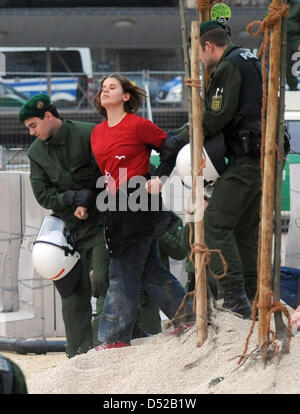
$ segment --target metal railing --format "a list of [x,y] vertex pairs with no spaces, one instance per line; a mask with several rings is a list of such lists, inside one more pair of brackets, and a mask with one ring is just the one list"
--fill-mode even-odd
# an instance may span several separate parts
[[[53,73],[49,79],[49,73],[36,73],[28,74],[8,72],[6,76],[0,79],[0,145],[4,148],[9,149],[9,155],[2,152],[2,165],[15,165],[20,153],[15,149],[28,147],[33,141],[24,125],[18,121],[18,113],[22,105],[30,97],[39,93],[48,93],[50,84],[51,98],[63,118],[98,123],[103,119],[96,111],[93,100],[99,86],[99,80],[108,72],[94,72],[92,84],[89,79],[84,80],[80,73],[63,74]],[[183,72],[156,72],[144,70],[137,72],[121,72],[130,80],[147,91],[149,97],[139,111],[140,115],[150,119],[163,129],[173,129],[181,126],[188,120],[185,90],[182,86]],[[12,158],[12,148],[14,148]]]

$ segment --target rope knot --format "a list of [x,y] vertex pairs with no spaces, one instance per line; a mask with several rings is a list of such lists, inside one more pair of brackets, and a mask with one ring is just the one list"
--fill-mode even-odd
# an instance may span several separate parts
[[[214,278],[218,280],[226,276],[227,272],[227,268],[228,266],[221,251],[218,249],[208,249],[206,245],[203,243],[192,243],[191,246],[191,253],[189,258],[194,265],[194,259],[193,257],[195,253],[200,253],[202,254],[201,261],[201,267],[200,272],[203,271],[205,266],[208,266],[209,271]],[[223,273],[219,275],[215,274],[212,270],[210,264],[211,257],[211,253],[216,253],[218,254],[223,266]]]
[[191,247],[192,247],[192,252],[193,254],[198,253],[202,254],[202,261],[203,265],[206,265],[210,263],[210,259],[211,255],[210,251],[204,243],[193,243]]
[[198,88],[201,88],[201,80],[199,79],[194,79],[185,77],[185,82],[186,86]]
[[[272,28],[281,21],[282,18],[288,15],[289,11],[289,5],[283,4],[279,6],[275,6],[274,4],[270,4],[269,8],[269,12],[266,17],[262,20],[257,20],[252,22],[247,26],[247,30],[249,34],[255,37],[257,37],[264,32]],[[258,26],[258,30],[254,31],[254,26]]]

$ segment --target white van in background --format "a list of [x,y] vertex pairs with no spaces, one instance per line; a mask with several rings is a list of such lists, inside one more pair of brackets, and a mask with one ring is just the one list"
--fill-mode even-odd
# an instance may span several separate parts
[[66,48],[44,47],[0,47],[0,52],[4,53],[6,70],[5,75],[0,80],[5,83],[28,98],[39,93],[49,93],[50,87],[52,101],[56,104],[62,104],[73,103],[79,105],[92,99],[93,95],[93,75],[91,53],[89,48],[82,48],[70,47]]

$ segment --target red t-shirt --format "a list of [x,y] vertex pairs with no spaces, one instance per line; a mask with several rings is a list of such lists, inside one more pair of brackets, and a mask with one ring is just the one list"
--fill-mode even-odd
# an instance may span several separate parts
[[107,120],[97,125],[92,132],[91,137],[91,146],[97,163],[103,175],[105,175],[107,188],[110,193],[115,193],[116,189],[130,179],[131,177],[144,175],[150,172],[150,161],[151,149],[145,144],[152,144],[159,149],[162,142],[166,137],[166,133],[152,122],[135,114],[128,114],[115,126],[109,128]]

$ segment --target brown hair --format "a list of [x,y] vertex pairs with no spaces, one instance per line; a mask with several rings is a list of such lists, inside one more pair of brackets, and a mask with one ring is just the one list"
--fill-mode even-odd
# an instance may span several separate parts
[[94,98],[94,103],[96,108],[99,113],[105,117],[107,117],[106,109],[101,105],[101,98],[102,86],[104,81],[109,78],[113,78],[118,79],[122,87],[124,93],[130,93],[130,99],[124,103],[124,108],[125,112],[129,113],[133,113],[138,111],[140,105],[142,104],[146,97],[146,92],[141,88],[135,85],[128,79],[122,75],[116,74],[113,74],[103,77],[100,82],[100,86]]
[[200,43],[203,51],[206,42],[210,42],[214,44],[218,47],[223,47],[229,44],[230,43],[230,39],[226,31],[221,28],[218,28],[207,31],[204,34],[200,36]]

